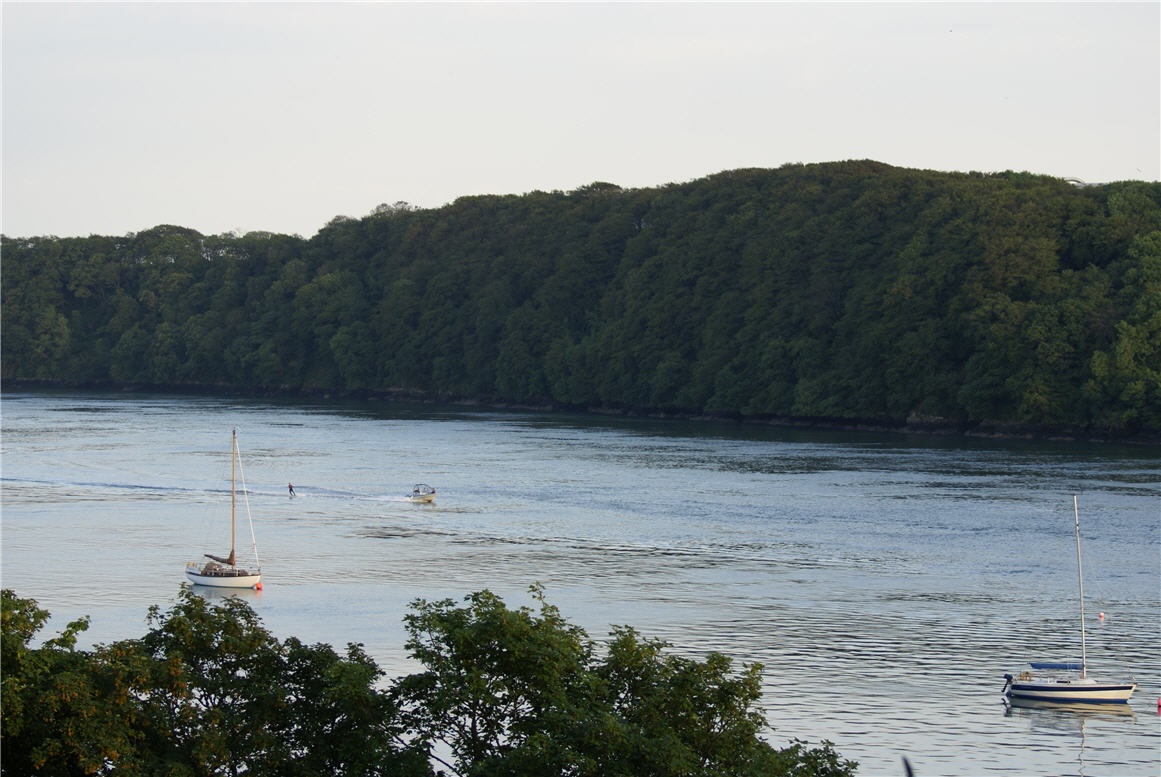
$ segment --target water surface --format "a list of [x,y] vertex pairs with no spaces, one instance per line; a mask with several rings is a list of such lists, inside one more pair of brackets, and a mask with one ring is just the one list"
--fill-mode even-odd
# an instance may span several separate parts
[[[900,775],[905,755],[921,775],[1157,775],[1161,767],[1161,735],[1156,707],[1161,688],[1161,459],[1153,448],[982,441],[830,432],[353,402],[279,402],[197,397],[47,392],[3,395],[2,583],[54,613],[50,632],[78,615],[92,615],[89,644],[143,635],[148,605],[173,603],[187,559],[228,550],[230,430],[237,428],[265,583],[263,592],[244,594],[273,633],[337,646],[359,641],[392,677],[416,670],[403,649],[402,617],[413,599],[456,598],[487,587],[515,606],[531,603],[527,586],[539,581],[566,618],[601,639],[613,624],[627,624],[692,656],[715,650],[763,666],[771,742],[828,739],[865,774]],[[1030,659],[1067,659],[1080,655],[1072,494],[1080,495],[1091,665],[1126,667],[1142,685],[1126,711],[1009,709],[1001,701],[1002,674]],[[433,483],[440,493],[434,505],[412,505],[403,498],[415,482]]]

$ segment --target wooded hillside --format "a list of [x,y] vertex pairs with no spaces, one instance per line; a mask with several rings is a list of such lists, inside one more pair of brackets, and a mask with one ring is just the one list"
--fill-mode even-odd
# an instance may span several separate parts
[[1089,187],[1031,174],[945,174],[860,161],[731,171],[686,183],[631,191],[600,182],[569,192],[467,197],[435,210],[383,205],[363,219],[337,218],[311,239],[267,233],[209,236],[171,225],[125,236],[2,238],[2,378],[67,382],[236,387],[244,390],[410,392],[497,402],[763,418],[943,424],[960,430],[1007,425],[1118,436],[1161,433],[1161,184],[1134,181]]

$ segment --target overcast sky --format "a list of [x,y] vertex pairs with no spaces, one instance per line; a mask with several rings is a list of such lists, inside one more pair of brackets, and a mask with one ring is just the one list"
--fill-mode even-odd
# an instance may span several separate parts
[[9,236],[123,234],[171,223],[209,234],[261,230],[310,236],[337,215],[361,217],[383,202],[438,207],[464,195],[570,190],[595,181],[647,188],[736,168],[871,158],[897,166],[949,171],[1027,171],[1096,182],[1161,178],[1161,7],[1159,3],[454,3],[26,3],[3,1],[3,233]]

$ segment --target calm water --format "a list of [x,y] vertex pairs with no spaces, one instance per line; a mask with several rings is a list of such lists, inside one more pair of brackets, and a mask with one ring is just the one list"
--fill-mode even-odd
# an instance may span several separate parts
[[[527,585],[539,581],[567,619],[603,639],[611,624],[628,624],[693,656],[713,649],[764,667],[771,742],[829,739],[867,775],[901,775],[904,754],[920,775],[1148,775],[1161,771],[1161,456],[1157,449],[941,440],[410,406],[332,402],[302,403],[85,393],[8,393],[2,397],[2,583],[54,613],[50,633],[79,615],[92,615],[89,644],[145,634],[147,606],[173,602],[186,560],[228,548],[230,429],[237,428],[264,575],[264,591],[244,594],[274,634],[337,646],[359,641],[392,677],[415,670],[403,650],[402,616],[413,599],[458,598],[486,587],[504,596],[510,606],[530,604]],[[1002,676],[1030,658],[1065,659],[1080,654],[1071,494],[1080,494],[1091,665],[1128,668],[1141,685],[1124,714],[1007,708],[1001,701]],[[402,496],[420,480],[438,487],[435,505],[411,505]]]

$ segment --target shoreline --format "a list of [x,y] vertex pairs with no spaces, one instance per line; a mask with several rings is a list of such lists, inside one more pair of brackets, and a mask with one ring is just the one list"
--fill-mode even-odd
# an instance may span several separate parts
[[710,413],[699,411],[679,411],[650,408],[568,405],[547,400],[540,402],[517,402],[485,397],[468,397],[454,394],[407,389],[262,388],[215,384],[157,384],[9,378],[0,381],[0,394],[16,390],[95,390],[129,394],[146,393],[267,398],[339,399],[445,405],[539,412],[573,412],[591,415],[678,421],[731,422],[746,425],[838,431],[889,433],[970,439],[982,439],[1141,445],[1161,445],[1161,433],[1122,435],[1080,427],[1044,427],[992,421],[968,421],[914,415],[906,419],[861,419],[778,416],[749,416],[737,413]]

